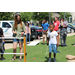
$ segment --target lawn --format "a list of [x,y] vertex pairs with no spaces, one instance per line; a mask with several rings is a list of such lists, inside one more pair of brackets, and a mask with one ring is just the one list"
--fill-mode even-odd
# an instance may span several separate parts
[[[43,46],[41,41],[38,45],[34,46],[26,46],[27,57],[26,58],[27,62],[47,62],[48,60],[48,58],[46,59],[45,57],[47,45],[46,44],[44,45]],[[67,45],[69,46],[65,47],[60,47],[60,45],[58,49],[60,52],[59,54],[58,52],[56,58],[57,62],[65,62],[69,61],[66,59],[66,55],[71,54],[71,55],[75,55],[75,46],[74,48],[72,44],[74,44],[75,40],[75,36],[71,36],[67,37]],[[13,56],[14,55],[4,55],[5,59],[5,60],[2,61],[1,59],[0,62],[11,62],[11,60]],[[5,53],[9,53],[12,52],[13,54],[13,49],[9,49],[5,51]],[[17,59],[14,61],[12,62],[20,62],[18,61],[19,59],[19,55],[17,55]],[[17,53],[19,53],[20,52],[18,47],[17,49]],[[24,60],[24,56],[22,60],[21,62],[25,61]],[[52,62],[53,60],[53,53],[52,55]],[[48,51],[47,53],[47,57],[49,57],[48,55]],[[34,58],[36,59],[33,59]]]

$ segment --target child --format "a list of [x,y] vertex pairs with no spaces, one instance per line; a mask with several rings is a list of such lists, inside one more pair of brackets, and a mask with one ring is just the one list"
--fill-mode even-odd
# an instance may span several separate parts
[[[56,59],[57,48],[59,44],[58,34],[55,30],[54,32],[54,24],[52,24],[48,27],[50,27],[50,31],[48,33],[49,40],[48,38],[49,46],[49,62],[51,62],[51,55],[53,49],[54,55],[54,62],[56,62],[56,61],[55,57]],[[47,44],[48,46],[48,43]]]
[[[4,53],[5,49],[4,48],[3,40],[5,43],[5,40],[0,39],[0,52],[3,53]],[[0,26],[0,37],[4,37],[3,32],[3,30]],[[3,54],[1,54],[1,56],[0,60],[5,60],[5,57],[4,59]]]
[[28,22],[27,24],[26,22],[26,41],[27,43],[27,38],[29,38],[29,44],[30,42],[30,41],[31,29]]

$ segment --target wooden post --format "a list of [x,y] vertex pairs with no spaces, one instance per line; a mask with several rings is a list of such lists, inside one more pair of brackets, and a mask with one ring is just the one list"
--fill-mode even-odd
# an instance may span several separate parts
[[24,62],[26,62],[26,37],[24,37]]

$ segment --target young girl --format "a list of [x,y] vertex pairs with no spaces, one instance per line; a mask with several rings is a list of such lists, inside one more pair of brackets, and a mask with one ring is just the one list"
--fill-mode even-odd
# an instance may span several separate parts
[[30,41],[31,29],[28,22],[27,24],[26,22],[26,41],[27,43],[27,38],[29,38],[29,44],[30,42]]
[[48,38],[49,46],[49,62],[51,62],[51,54],[53,49],[54,55],[54,62],[56,62],[56,61],[55,57],[56,59],[57,48],[59,44],[59,41],[58,34],[55,30],[54,32],[54,24],[51,24],[50,27],[50,31],[48,33],[49,40]]
[[55,20],[53,24],[54,24],[55,28],[54,26],[54,30],[58,33],[58,38],[59,40],[57,41],[60,41],[59,36],[60,33],[59,30],[60,21],[59,21],[58,17],[55,17],[54,20]]

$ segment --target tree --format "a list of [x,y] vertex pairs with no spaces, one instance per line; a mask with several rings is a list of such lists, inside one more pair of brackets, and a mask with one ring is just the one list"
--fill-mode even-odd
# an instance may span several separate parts
[[30,12],[20,12],[20,13],[22,20],[22,21],[26,22],[32,19],[32,14],[34,13]]
[[[41,20],[45,19],[48,21],[49,21],[49,12],[34,12],[33,15],[33,20],[43,21]],[[51,15],[52,17],[52,12]],[[52,19],[52,18],[51,17],[51,19]]]
[[0,20],[12,20],[12,13],[14,12],[0,12]]
[[65,13],[65,17],[68,18],[71,16],[70,12],[63,12],[59,12],[60,16],[60,18],[64,18],[64,13]]

